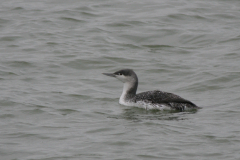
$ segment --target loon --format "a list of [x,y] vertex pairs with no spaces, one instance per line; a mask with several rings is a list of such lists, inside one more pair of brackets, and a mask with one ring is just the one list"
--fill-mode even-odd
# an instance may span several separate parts
[[134,106],[141,107],[147,109],[159,109],[161,110],[170,109],[181,111],[183,111],[187,109],[195,109],[199,108],[199,107],[190,101],[172,93],[165,92],[158,90],[148,91],[136,94],[138,85],[138,78],[135,72],[131,69],[124,69],[111,73],[101,73],[107,76],[114,77],[123,82],[124,83],[123,88],[123,89],[119,102],[121,105],[130,106]]

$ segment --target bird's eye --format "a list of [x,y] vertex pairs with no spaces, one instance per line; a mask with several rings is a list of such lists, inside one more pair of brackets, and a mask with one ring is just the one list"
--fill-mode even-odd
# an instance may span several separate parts
[[119,75],[122,75],[122,73],[119,73]]

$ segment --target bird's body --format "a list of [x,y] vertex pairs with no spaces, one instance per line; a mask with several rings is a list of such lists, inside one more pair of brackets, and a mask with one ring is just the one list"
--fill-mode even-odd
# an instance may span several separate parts
[[124,83],[123,90],[122,94],[119,100],[119,103],[126,106],[136,106],[148,109],[161,109],[159,110],[166,109],[173,109],[183,111],[187,109],[191,109],[198,108],[195,104],[190,101],[180,97],[180,96],[176,95],[172,93],[165,92],[158,90],[144,92],[137,94],[136,93],[138,85],[138,79],[136,74],[133,70],[129,69],[124,69],[113,73],[102,73],[105,75],[117,78],[118,79]]
[[120,98],[119,103],[123,105],[130,106],[135,106],[142,107],[148,109],[174,109],[183,111],[184,110],[192,108],[196,108],[197,106],[193,103],[176,95],[171,93],[165,92],[158,90],[153,90],[155,91],[150,91],[144,92],[137,94],[133,97],[128,98],[127,96],[124,98]]

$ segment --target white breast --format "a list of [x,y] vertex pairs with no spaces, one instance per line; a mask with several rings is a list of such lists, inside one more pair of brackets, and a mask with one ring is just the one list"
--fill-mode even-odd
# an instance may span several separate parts
[[135,103],[127,101],[126,99],[126,95],[124,94],[122,94],[119,100],[119,102],[121,105],[130,106],[135,106]]

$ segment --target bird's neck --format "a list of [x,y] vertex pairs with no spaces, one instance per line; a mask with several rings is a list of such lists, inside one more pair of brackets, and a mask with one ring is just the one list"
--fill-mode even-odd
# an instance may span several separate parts
[[119,102],[120,104],[125,103],[131,99],[135,97],[138,85],[138,81],[135,81],[131,82],[125,82],[123,88],[122,94],[119,100]]

